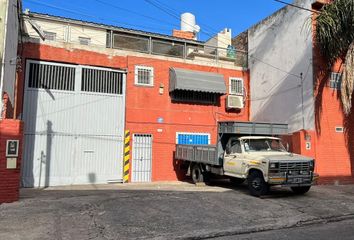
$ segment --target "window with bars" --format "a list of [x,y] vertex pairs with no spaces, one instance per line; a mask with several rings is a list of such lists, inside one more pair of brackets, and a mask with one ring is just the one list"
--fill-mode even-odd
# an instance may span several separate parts
[[135,66],[135,84],[138,85],[149,86],[153,86],[153,69],[152,67],[142,66]]
[[75,85],[75,67],[72,67],[60,65],[54,65],[41,63],[37,63],[31,62],[29,65],[29,73],[28,86],[31,88],[52,89],[57,90],[74,91]]
[[206,92],[189,91],[183,90],[175,90],[170,93],[172,100],[172,101],[179,102],[199,103],[206,104],[216,104],[219,96],[218,94]]
[[97,69],[91,68],[82,68],[81,85],[81,91],[89,92],[102,93],[117,94],[121,95],[123,92],[123,73],[106,70]]
[[229,94],[236,95],[243,95],[244,93],[244,86],[243,79],[241,78],[230,78],[229,81]]
[[331,72],[329,84],[329,87],[335,89],[340,90],[341,88],[342,74],[338,72]]
[[43,31],[45,36],[45,40],[49,40],[54,41],[56,40],[56,34],[55,32]]
[[79,41],[80,44],[83,45],[90,45],[91,41],[91,38],[83,37],[78,37]]

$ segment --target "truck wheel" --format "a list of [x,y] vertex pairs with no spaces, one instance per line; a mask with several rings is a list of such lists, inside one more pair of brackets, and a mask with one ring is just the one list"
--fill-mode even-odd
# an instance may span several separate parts
[[245,179],[233,177],[230,177],[230,182],[233,184],[237,185],[242,184],[245,180]]
[[194,183],[203,182],[204,182],[204,175],[201,168],[200,164],[194,164],[192,167],[191,173],[192,179]]
[[297,194],[304,194],[308,192],[310,190],[311,186],[304,186],[300,187],[291,187],[292,191]]
[[251,195],[259,197],[259,196],[267,194],[269,190],[269,186],[264,180],[262,173],[258,171],[254,171],[250,173],[247,180],[248,182],[248,187]]

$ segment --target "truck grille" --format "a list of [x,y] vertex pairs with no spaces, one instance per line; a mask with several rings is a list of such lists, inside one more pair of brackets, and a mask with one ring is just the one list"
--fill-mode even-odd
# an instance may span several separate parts
[[309,171],[310,169],[310,162],[287,162],[283,163],[279,163],[279,170],[280,172],[297,171]]

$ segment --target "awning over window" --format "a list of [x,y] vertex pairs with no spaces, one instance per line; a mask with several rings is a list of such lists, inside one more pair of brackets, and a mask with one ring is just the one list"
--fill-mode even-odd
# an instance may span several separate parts
[[226,87],[223,75],[215,73],[196,71],[189,70],[176,68],[170,68],[170,82],[169,91],[180,90],[194,91],[214,93],[221,94],[226,94]]

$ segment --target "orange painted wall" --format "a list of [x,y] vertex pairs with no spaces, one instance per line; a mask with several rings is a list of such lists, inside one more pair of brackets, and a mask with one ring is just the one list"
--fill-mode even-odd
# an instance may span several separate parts
[[[340,97],[340,91],[330,88],[328,83],[330,77],[326,68],[326,63],[319,52],[315,43],[313,47],[314,64],[315,108],[316,130],[315,144],[316,164],[316,169],[320,176],[320,183],[354,183],[354,176],[354,108],[352,108],[352,112],[348,117],[343,114]],[[313,5],[314,10],[319,10],[325,4],[332,1],[327,0],[325,1],[316,1]],[[332,68],[332,72],[341,72],[343,66],[339,60]],[[314,13],[313,20],[313,25],[314,37],[316,33],[316,16]],[[344,133],[334,131],[336,127],[344,127]]]
[[[219,120],[230,120],[249,121],[249,104],[247,101],[245,108],[241,111],[226,111],[225,106],[225,101],[226,95],[221,97],[219,106],[196,104],[176,103],[172,103],[169,93],[169,67],[175,67],[224,74],[224,80],[228,90],[229,77],[244,77],[246,91],[249,91],[249,76],[247,71],[241,71],[205,66],[148,58],[130,56],[126,57],[113,57],[88,51],[58,48],[32,43],[26,43],[23,54],[24,59],[32,59],[97,66],[127,69],[126,124],[126,129],[130,130],[132,134],[137,133],[145,133],[153,135],[152,181],[167,180],[176,180],[184,177],[173,157],[173,152],[175,148],[176,138],[176,132],[202,132],[211,134],[211,143],[215,144],[217,132],[216,122]],[[148,87],[136,86],[134,83],[134,71],[135,65],[140,65],[149,66],[154,68],[154,87]],[[17,115],[22,111],[23,102],[23,95],[19,93],[18,109]],[[19,92],[23,93],[24,65],[20,79]],[[164,87],[164,94],[159,94],[159,88],[162,83]],[[164,122],[158,123],[157,118],[162,118]]]

